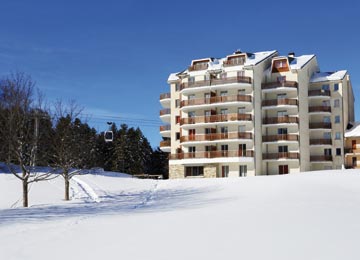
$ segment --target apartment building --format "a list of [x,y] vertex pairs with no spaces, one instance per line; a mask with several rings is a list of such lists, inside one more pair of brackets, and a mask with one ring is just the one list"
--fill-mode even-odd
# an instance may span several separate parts
[[356,124],[345,133],[345,167],[348,168],[354,168],[359,169],[360,167],[360,124],[359,122]]
[[221,59],[208,58],[193,60],[188,68],[181,72],[171,74],[168,79],[171,92],[160,95],[160,101],[164,109],[160,111],[160,117],[166,124],[159,129],[164,139],[159,145],[162,150],[170,153],[169,168],[169,178],[200,177],[229,177],[282,174],[304,171],[338,168],[344,166],[344,136],[348,123],[354,121],[354,99],[348,73],[344,71],[329,73],[321,73],[315,55],[295,56],[294,52],[286,56],[279,56],[278,51],[270,51],[251,53],[238,51]]

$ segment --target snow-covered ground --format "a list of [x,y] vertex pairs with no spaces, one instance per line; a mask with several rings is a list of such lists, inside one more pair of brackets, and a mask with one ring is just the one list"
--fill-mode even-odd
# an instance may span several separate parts
[[297,259],[301,260],[360,259],[360,171],[352,170],[343,171],[312,172],[282,176],[271,176],[228,179],[145,180],[96,175],[77,176],[71,183],[71,192],[73,200],[69,202],[62,201],[63,193],[63,184],[61,178],[46,182],[33,184],[30,193],[30,208],[26,209],[21,208],[21,183],[10,174],[0,174],[0,259],[62,259],[139,259],[162,259],[166,260],[189,259],[271,259],[282,260]]

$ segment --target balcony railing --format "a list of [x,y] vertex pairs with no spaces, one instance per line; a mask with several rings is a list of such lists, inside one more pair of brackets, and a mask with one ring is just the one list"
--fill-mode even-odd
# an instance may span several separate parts
[[165,140],[160,142],[160,147],[167,147],[171,146],[171,141],[169,140]]
[[299,120],[298,117],[294,117],[284,116],[282,117],[274,117],[264,118],[263,120],[263,124],[274,124],[291,123],[298,123]]
[[247,59],[243,58],[241,59],[234,59],[228,60],[223,62],[223,66],[226,67],[235,66],[244,65],[244,64],[246,60]]
[[330,139],[310,139],[310,145],[330,145],[332,144],[332,140]]
[[187,124],[206,123],[222,122],[231,121],[252,121],[252,115],[250,114],[240,114],[235,113],[231,114],[219,115],[203,116],[199,116],[186,118],[182,118],[180,121],[180,125]]
[[160,111],[160,116],[166,115],[170,115],[171,111],[170,109],[163,109],[161,110]]
[[360,149],[349,148],[345,148],[344,151],[346,153],[360,153]]
[[186,100],[181,101],[180,106],[180,107],[196,105],[211,104],[217,103],[236,102],[252,102],[252,97],[249,95],[233,95],[231,96],[219,96],[207,98],[203,98]]
[[164,93],[160,94],[160,100],[171,98],[171,94],[169,93]]
[[329,161],[333,161],[333,159],[331,155],[330,156],[324,155],[319,155],[315,156],[310,156],[310,161],[313,162]]
[[171,125],[162,125],[164,126],[160,126],[160,132],[167,131],[171,130]]
[[284,98],[286,99],[280,99],[266,100],[262,101],[262,105],[263,107],[270,106],[289,105],[298,106],[298,100],[294,99],[288,99]]
[[298,83],[294,81],[284,81],[282,82],[274,82],[264,83],[262,84],[262,88],[263,90],[268,89],[274,89],[282,87],[296,88],[298,87]]
[[299,153],[295,152],[280,152],[278,153],[264,153],[263,156],[263,160],[270,160],[287,159],[299,159]]
[[197,135],[183,136],[180,138],[180,142],[184,142],[201,141],[212,141],[216,140],[235,139],[252,139],[252,133],[240,132],[230,132],[228,133],[217,133],[207,134]]
[[331,96],[331,94],[329,90],[312,90],[308,91],[308,96]]
[[331,129],[331,123],[325,122],[318,122],[316,123],[310,123],[309,126],[310,129]]
[[273,135],[263,136],[262,139],[263,142],[268,142],[285,141],[297,141],[299,140],[299,136],[294,134],[280,134],[278,135]]
[[331,113],[331,106],[312,106],[310,107],[309,108],[309,113],[314,112],[327,112]]
[[201,158],[214,158],[235,157],[254,157],[254,152],[251,150],[234,150],[230,151],[205,151],[189,153],[184,153],[172,154],[170,155],[170,159],[180,159]]
[[223,84],[238,83],[246,83],[251,84],[252,80],[251,77],[242,76],[238,76],[236,77],[229,77],[222,79],[200,80],[202,81],[186,82],[182,83],[180,89],[182,90],[188,88],[201,87],[206,86]]
[[196,64],[188,67],[189,72],[190,71],[194,71],[205,70],[208,68],[208,64],[206,63],[202,63],[200,64]]

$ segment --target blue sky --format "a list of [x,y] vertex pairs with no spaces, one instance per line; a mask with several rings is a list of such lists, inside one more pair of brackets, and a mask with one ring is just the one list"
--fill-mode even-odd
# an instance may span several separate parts
[[330,71],[347,69],[350,73],[355,94],[357,120],[360,120],[360,96],[359,92],[360,76],[360,57],[358,49],[360,45],[359,22],[359,4],[355,1],[328,1],[321,3],[317,1],[194,1],[139,1],[122,0],[118,1],[39,1],[1,0],[0,31],[0,76],[5,75],[12,71],[23,71],[31,75],[50,102],[59,98],[65,100],[74,99],[85,108],[85,113],[93,114],[88,122],[101,132],[106,128],[106,121],[114,121],[118,124],[125,123],[131,126],[139,126],[154,147],[160,142],[159,127],[160,93],[169,91],[166,81],[169,73],[179,71],[187,67],[192,59],[207,57],[223,57],[238,49],[250,52],[270,50],[278,50],[282,55],[294,51],[297,55],[306,54],[316,54],[322,71]]

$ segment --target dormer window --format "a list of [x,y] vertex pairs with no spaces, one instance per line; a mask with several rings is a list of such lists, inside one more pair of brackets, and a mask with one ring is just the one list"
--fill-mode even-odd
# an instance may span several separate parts
[[274,60],[273,62],[272,71],[274,73],[278,72],[282,72],[289,71],[289,69],[287,59],[282,59],[278,60]]
[[228,57],[226,61],[224,62],[224,66],[231,66],[244,65],[244,64],[246,61],[246,56],[244,55],[235,55],[237,56],[232,56]]
[[211,60],[209,59],[204,59],[206,60],[201,60],[193,61],[191,66],[189,67],[189,71],[193,71],[206,70],[208,67],[208,62]]

